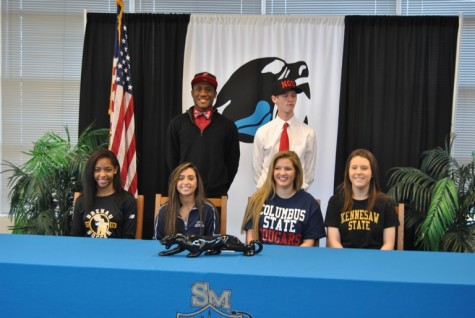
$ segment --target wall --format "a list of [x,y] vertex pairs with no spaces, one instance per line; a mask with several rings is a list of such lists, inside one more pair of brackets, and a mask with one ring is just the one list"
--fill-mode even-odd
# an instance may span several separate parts
[[8,228],[9,224],[10,226],[10,221],[8,217],[9,216],[0,216],[0,233],[3,234],[7,233],[11,233],[10,229],[9,231]]

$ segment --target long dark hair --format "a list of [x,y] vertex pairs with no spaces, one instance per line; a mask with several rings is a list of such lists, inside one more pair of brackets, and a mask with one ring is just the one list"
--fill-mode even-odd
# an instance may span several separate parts
[[[168,199],[168,203],[163,212],[164,213],[164,236],[172,235],[176,233],[176,221],[181,205],[180,197],[177,188],[177,184],[181,173],[190,168],[195,172],[197,184],[197,187],[194,193],[195,204],[198,208],[200,222],[203,223],[203,207],[206,201],[205,196],[205,192],[202,179],[197,168],[193,163],[185,162],[180,165],[173,170],[169,178]],[[204,231],[202,227],[200,231]]]
[[377,161],[373,154],[369,150],[363,149],[357,149],[351,152],[346,162],[344,174],[344,179],[342,183],[338,186],[338,189],[343,196],[344,200],[343,209],[345,211],[351,210],[353,203],[353,194],[352,185],[349,174],[350,163],[353,158],[358,156],[366,159],[369,161],[372,174],[370,181],[368,193],[368,201],[367,210],[372,210],[373,209],[377,199],[382,196],[386,196],[381,190],[379,184],[379,170]]
[[124,192],[120,175],[120,166],[119,162],[114,153],[109,150],[105,149],[100,149],[93,152],[86,163],[84,172],[83,181],[83,190],[82,194],[84,198],[85,211],[91,211],[97,191],[97,184],[94,177],[94,171],[97,161],[104,158],[108,158],[111,162],[115,169],[117,167],[117,172],[113,178],[113,183],[114,195],[116,199],[120,202]]

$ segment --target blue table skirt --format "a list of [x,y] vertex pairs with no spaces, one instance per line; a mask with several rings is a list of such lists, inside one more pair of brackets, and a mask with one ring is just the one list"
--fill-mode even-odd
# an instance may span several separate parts
[[261,253],[252,257],[245,257],[240,253],[224,252],[220,255],[187,258],[185,253],[165,257],[157,256],[165,248],[156,241],[99,239],[5,234],[0,236],[0,316],[11,317],[329,317],[464,317],[473,317],[475,296],[475,254],[465,254],[403,251],[373,251],[369,250],[287,247],[266,245]]

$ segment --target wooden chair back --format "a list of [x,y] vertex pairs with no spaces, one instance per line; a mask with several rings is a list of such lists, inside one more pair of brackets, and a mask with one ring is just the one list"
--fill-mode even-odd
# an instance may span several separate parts
[[135,239],[142,239],[143,237],[143,229],[144,209],[144,196],[142,195],[138,195],[136,199],[137,210],[136,219],[136,228]]
[[[220,198],[207,198],[207,200],[211,202],[217,209],[220,215],[220,234],[226,234],[227,228],[226,224],[227,222],[227,202],[228,196],[223,196]],[[155,204],[154,221],[157,217],[159,212],[160,207],[168,201],[168,197],[162,195],[157,192],[155,199]]]
[[399,224],[399,225],[396,230],[396,244],[395,248],[398,250],[404,250],[404,203],[400,203],[395,206],[396,215],[398,216]]
[[[136,228],[135,239],[142,239],[143,235],[143,228],[144,208],[144,196],[142,195],[138,195],[136,199],[137,210],[136,217]],[[73,196],[73,208],[76,201],[80,194],[80,192],[75,192]]]

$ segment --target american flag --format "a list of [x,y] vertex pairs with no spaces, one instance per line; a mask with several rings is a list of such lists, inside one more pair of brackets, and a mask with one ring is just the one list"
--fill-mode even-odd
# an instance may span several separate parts
[[113,64],[111,90],[110,106],[109,110],[110,118],[110,127],[111,133],[109,145],[110,150],[116,155],[121,166],[121,178],[125,189],[135,196],[138,194],[137,182],[136,159],[135,127],[134,118],[134,101],[132,89],[130,58],[128,50],[127,37],[127,29],[125,23],[122,23],[123,9],[123,1],[117,0],[117,24]]

